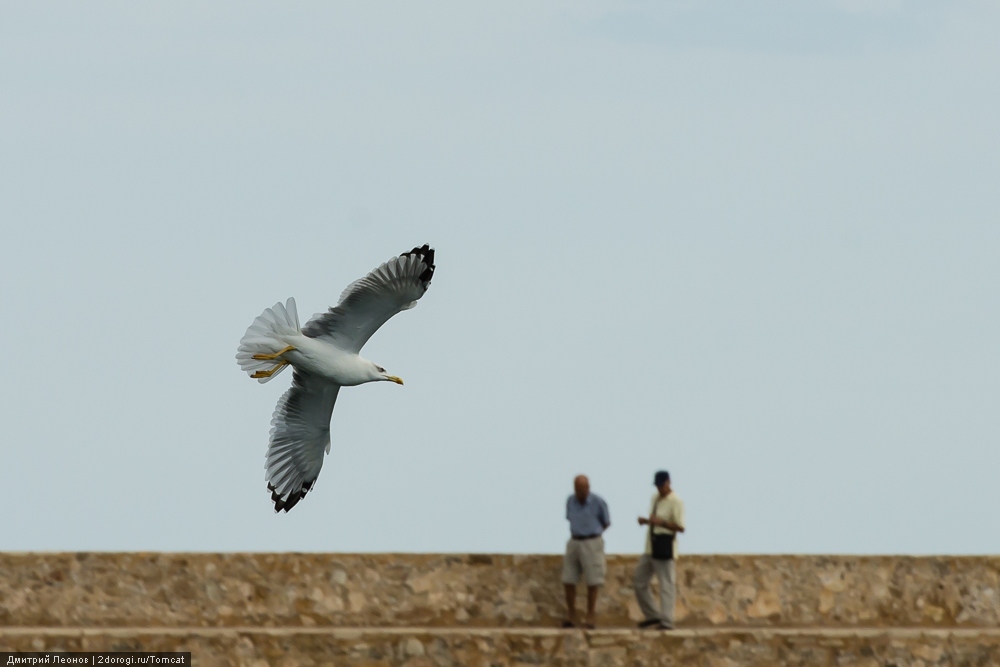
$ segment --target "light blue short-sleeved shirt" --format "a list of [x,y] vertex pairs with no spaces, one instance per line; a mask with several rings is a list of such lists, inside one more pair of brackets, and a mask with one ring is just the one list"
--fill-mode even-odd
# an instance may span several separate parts
[[569,496],[566,506],[566,517],[570,524],[570,531],[573,536],[588,536],[601,534],[610,523],[610,517],[608,507],[603,498],[590,492],[585,502],[581,504],[573,493]]

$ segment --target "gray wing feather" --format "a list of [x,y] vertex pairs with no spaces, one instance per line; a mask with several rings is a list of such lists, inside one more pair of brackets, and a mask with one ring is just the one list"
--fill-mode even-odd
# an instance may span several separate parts
[[387,261],[362,278],[350,284],[343,292],[338,304],[324,313],[315,316],[301,329],[304,335],[315,338],[325,338],[342,350],[358,353],[371,336],[389,319],[398,312],[413,307],[428,288],[434,272],[434,250],[426,244]]
[[295,369],[292,385],[279,401],[271,421],[270,440],[265,462],[266,478],[277,511],[288,511],[311,490],[322,467],[325,455],[330,451],[330,421],[340,386],[317,376]]

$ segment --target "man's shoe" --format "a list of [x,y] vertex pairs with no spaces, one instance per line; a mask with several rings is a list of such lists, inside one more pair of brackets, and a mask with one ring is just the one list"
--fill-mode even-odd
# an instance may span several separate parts
[[662,625],[662,622],[658,619],[646,619],[638,623],[638,628],[650,628],[650,627]]
[[657,629],[664,630],[673,630],[676,628],[672,625],[669,625],[665,623],[661,622],[657,624]]

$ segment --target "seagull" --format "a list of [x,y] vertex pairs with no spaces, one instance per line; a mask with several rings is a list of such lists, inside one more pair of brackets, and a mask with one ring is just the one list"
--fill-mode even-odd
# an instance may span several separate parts
[[346,288],[335,306],[309,320],[304,327],[300,327],[294,297],[267,309],[253,321],[240,342],[236,357],[241,369],[262,384],[268,382],[290,365],[293,369],[292,385],[279,400],[271,421],[269,444],[265,460],[265,479],[276,513],[292,509],[313,487],[330,448],[330,420],[340,388],[378,381],[387,381],[402,385],[402,379],[389,373],[381,366],[360,356],[359,352],[371,336],[395,314],[414,307],[428,288],[435,269],[434,249],[424,244],[389,260]]

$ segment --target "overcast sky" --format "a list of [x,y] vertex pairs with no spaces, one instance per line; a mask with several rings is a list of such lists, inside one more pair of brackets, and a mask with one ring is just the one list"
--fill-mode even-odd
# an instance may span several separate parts
[[[575,474],[584,472],[611,507],[608,552],[638,552],[645,537],[634,518],[647,511],[655,469],[667,468],[688,510],[682,552],[997,553],[1000,455],[1000,6],[993,2],[737,1],[573,2],[3,3],[0,7],[0,468],[4,482],[2,550],[226,550],[559,552],[568,534],[563,506]],[[271,413],[291,376],[261,386],[240,372],[233,355],[244,330],[264,308],[293,295],[303,317],[333,305],[344,286],[381,262],[424,241],[437,247],[437,272],[426,296],[375,334],[363,353],[405,380],[342,390],[332,421],[333,447],[315,488],[290,514],[274,515],[262,470]]]

